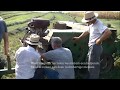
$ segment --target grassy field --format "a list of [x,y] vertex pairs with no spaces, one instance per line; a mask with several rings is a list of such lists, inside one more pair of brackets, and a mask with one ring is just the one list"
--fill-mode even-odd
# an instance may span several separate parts
[[[83,13],[63,13],[57,12],[43,13],[39,12],[41,13],[36,12],[24,11],[0,11],[0,16],[7,19],[5,19],[5,20],[8,26],[8,32],[13,32],[17,30],[17,29],[21,29],[27,27],[27,23],[29,22],[31,18],[36,17],[40,18],[49,19],[51,20],[51,24],[50,24],[49,28],[52,28],[53,27],[53,23],[59,20],[66,21],[80,22],[81,24],[81,18],[82,20]],[[119,17],[120,12],[116,14],[117,13],[111,14],[111,13],[109,14],[105,12],[101,12],[99,12],[99,14],[101,13],[101,16],[100,20],[106,25],[109,23],[116,29],[117,29],[118,35],[120,35],[120,15]],[[25,32],[23,31],[18,33],[17,33],[13,35],[9,35],[10,49],[9,49],[10,51],[10,55],[12,63],[12,67],[16,66],[15,65],[15,61],[14,56],[16,51],[21,45],[19,41],[19,38],[22,38]],[[110,72],[103,75],[101,75],[101,79],[120,79],[120,71],[119,67],[120,65],[117,65],[115,62],[115,66]],[[9,79],[10,77],[10,79],[15,77],[14,73],[9,75],[5,75],[1,78]],[[119,62],[120,60],[120,58],[117,58],[116,62]],[[3,42],[2,40],[1,46],[3,47]],[[1,52],[3,53],[3,48],[1,48]],[[102,15],[106,15],[104,16],[102,16]],[[109,15],[109,19],[108,17]],[[104,14],[105,13],[107,14]],[[111,16],[112,15],[114,16]],[[13,25],[10,25],[11,24]]]

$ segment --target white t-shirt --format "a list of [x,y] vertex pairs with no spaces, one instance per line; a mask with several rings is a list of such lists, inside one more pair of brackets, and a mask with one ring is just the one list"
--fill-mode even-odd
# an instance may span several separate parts
[[73,59],[71,51],[67,48],[62,48],[64,47],[53,50],[49,51],[44,54],[47,60],[52,60],[53,64],[57,67],[53,68],[59,73],[59,79],[75,79],[75,77],[74,72],[75,74],[74,70]]
[[33,77],[35,72],[35,68],[36,68],[34,65],[39,63],[40,61],[40,57],[41,57],[39,53],[35,51],[35,49],[29,46],[25,47],[21,47],[17,50],[15,55],[16,61],[15,71],[16,79],[28,79]]
[[95,42],[102,34],[108,27],[104,25],[103,24],[100,20],[97,19],[95,23],[90,25],[89,28],[89,30],[88,30],[90,34],[89,39],[89,44],[88,45],[90,46],[94,44],[95,44]]

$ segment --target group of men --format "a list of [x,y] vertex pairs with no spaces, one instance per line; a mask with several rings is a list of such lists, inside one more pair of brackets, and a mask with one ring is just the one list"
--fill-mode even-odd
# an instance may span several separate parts
[[[75,79],[75,75],[73,59],[72,53],[69,48],[62,47],[62,39],[59,37],[52,37],[51,40],[51,46],[54,49],[44,53],[38,53],[37,48],[37,47],[43,45],[41,44],[43,43],[39,42],[40,36],[39,36],[36,34],[31,34],[29,39],[28,39],[24,41],[28,44],[27,47],[20,47],[16,52],[15,56],[16,62],[15,71],[16,79],[42,79],[46,77],[49,79]],[[88,69],[89,75],[87,79],[99,79],[100,67],[100,56],[102,52],[102,42],[107,39],[111,35],[111,31],[99,20],[97,18],[98,14],[93,12],[94,11],[87,11],[84,16],[82,20],[82,22],[88,23],[89,29],[84,32],[78,37],[75,37],[71,38],[75,41],[78,41],[82,39],[84,37],[88,35],[89,35],[89,40],[88,47],[89,45],[88,58]],[[0,20],[0,36],[0,40],[4,35],[5,44],[5,54],[8,55],[8,37],[5,37],[6,36],[7,36],[5,32],[7,32],[7,29],[2,27],[5,25],[1,23],[4,20]],[[48,68],[44,67],[43,62],[48,62],[46,61],[51,61],[53,65],[54,66],[52,66]],[[70,66],[74,68],[67,68],[65,63],[70,63]],[[91,65],[90,63],[98,63],[96,64],[92,64],[92,66],[95,68],[91,68]],[[3,31],[5,33],[2,35]]]
[[[27,47],[20,47],[16,52],[15,59],[16,57],[16,67],[15,65],[16,77],[18,79],[41,79],[45,78],[45,76],[49,79],[74,79],[74,68],[65,68],[65,66],[64,62],[73,62],[72,54],[70,50],[66,48],[62,47],[62,41],[60,37],[52,37],[51,41],[51,45],[53,49],[53,50],[47,52],[42,54],[38,53],[37,48],[38,45],[42,45],[43,44],[39,42],[40,37],[36,34],[31,34],[29,40],[24,41],[28,44]],[[49,61],[50,59],[54,66],[52,67],[54,68],[42,66],[42,61],[40,60],[43,60],[45,62]],[[63,66],[61,69],[60,65],[61,67],[60,63],[63,62],[62,66]]]

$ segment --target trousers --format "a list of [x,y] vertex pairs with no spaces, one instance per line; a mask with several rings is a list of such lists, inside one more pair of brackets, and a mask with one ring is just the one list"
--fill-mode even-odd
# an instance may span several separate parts
[[89,75],[88,78],[91,79],[99,79],[100,67],[100,57],[102,53],[103,50],[102,45],[93,44],[95,45],[91,45],[89,48],[88,55],[88,71]]

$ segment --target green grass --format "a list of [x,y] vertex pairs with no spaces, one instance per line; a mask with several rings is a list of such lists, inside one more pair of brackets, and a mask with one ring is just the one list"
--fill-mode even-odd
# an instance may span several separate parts
[[0,16],[3,17],[5,15],[11,14],[15,14],[23,12],[24,11],[0,11]]
[[42,17],[42,18],[46,19],[50,19],[55,15],[52,13],[48,13],[48,14]]
[[3,74],[2,79],[15,79],[15,74],[10,74],[6,75],[4,75]]
[[100,19],[106,26],[108,23],[112,25],[111,26],[117,30],[117,35],[120,35],[120,20],[110,19]]
[[7,19],[6,22],[8,24],[15,22],[22,22],[28,19],[34,18],[34,17],[42,15],[43,14],[39,13],[33,12],[32,14],[30,13],[31,14],[17,16]]
[[17,13],[13,12],[15,13],[10,13],[3,15],[2,16],[3,19],[5,19],[9,17],[9,18],[14,16],[18,16],[24,14],[33,13],[31,12],[15,12]]
[[62,13],[55,13],[54,15],[56,16],[56,20],[67,21],[74,21],[74,19],[70,16],[66,15]]
[[8,27],[8,32],[14,31],[15,30],[19,28],[27,27],[27,23],[22,23],[24,24],[20,24]]
[[83,23],[81,22],[82,18],[82,17],[75,17],[76,21],[80,23]]

